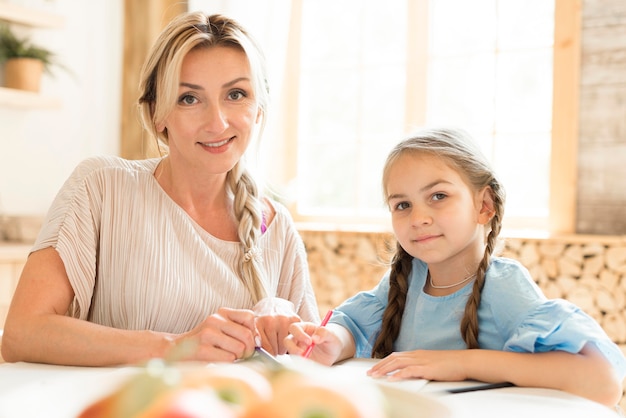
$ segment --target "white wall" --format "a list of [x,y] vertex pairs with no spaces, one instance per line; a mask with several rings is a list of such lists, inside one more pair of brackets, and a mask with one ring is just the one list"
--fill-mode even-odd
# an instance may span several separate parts
[[44,76],[41,94],[60,98],[63,104],[59,109],[45,110],[23,110],[0,106],[0,215],[44,215],[58,190],[77,163],[88,156],[119,153],[120,124],[121,76],[123,45],[123,0],[0,0],[23,4],[32,7],[41,7],[64,17],[65,23],[61,29],[28,29],[33,41],[56,52],[60,61],[72,71],[55,70],[53,76]]

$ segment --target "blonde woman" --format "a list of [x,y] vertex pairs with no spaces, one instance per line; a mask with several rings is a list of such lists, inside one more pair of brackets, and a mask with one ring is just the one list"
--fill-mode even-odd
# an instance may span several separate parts
[[268,91],[262,53],[248,33],[236,22],[223,16],[187,13],[173,20],[162,32],[149,55],[142,72],[140,110],[146,129],[166,151],[162,158],[132,161],[114,157],[89,158],[78,166],[57,195],[21,275],[5,325],[2,350],[5,360],[75,365],[107,365],[136,363],[154,357],[210,361],[233,361],[250,355],[259,343],[272,353],[285,353],[284,341],[290,322],[320,319],[309,278],[304,246],[285,207],[261,195],[245,164],[245,155],[256,131],[261,131],[268,104]]

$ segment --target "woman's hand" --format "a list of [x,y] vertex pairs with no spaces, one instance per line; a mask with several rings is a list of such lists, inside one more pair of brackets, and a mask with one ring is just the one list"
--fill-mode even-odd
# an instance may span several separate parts
[[292,302],[278,297],[267,297],[258,302],[253,309],[256,315],[256,326],[261,341],[256,342],[273,355],[281,354],[285,354],[287,350],[284,344],[284,340],[288,334],[289,324],[301,321],[301,319],[297,314],[294,306]]
[[290,324],[300,322],[300,317],[294,314],[290,315],[269,314],[269,315],[256,316],[256,325],[261,341],[261,346],[270,353],[274,355],[285,354],[287,351],[284,341],[288,334]]
[[250,310],[234,309],[222,307],[214,314],[209,316],[200,324],[190,331],[174,338],[175,345],[168,354],[167,358],[181,357],[188,360],[231,362],[243,358],[247,358],[254,353],[256,332],[254,313]]
[[366,373],[373,377],[381,377],[388,376],[388,380],[400,380],[414,378],[443,381],[460,381],[468,378],[464,368],[463,356],[469,350],[445,350],[441,351],[429,350],[414,350],[416,351],[395,352],[382,359]]
[[[325,365],[331,365],[340,359],[343,347],[342,338],[335,332],[341,331],[331,324],[325,327],[309,322],[301,322],[292,324],[289,328],[290,335],[284,341],[287,351],[291,354],[302,355],[311,343],[314,342],[315,346],[309,357],[311,359]],[[345,330],[337,325],[341,330]]]

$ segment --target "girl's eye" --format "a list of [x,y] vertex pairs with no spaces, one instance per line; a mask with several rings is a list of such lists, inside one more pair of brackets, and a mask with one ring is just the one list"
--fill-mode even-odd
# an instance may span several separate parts
[[237,101],[247,97],[246,93],[244,91],[240,90],[232,90],[234,91],[229,92],[228,97],[230,100]]
[[436,193],[432,195],[432,200],[437,201],[439,201],[445,199],[447,196],[443,193]]
[[406,209],[410,206],[408,202],[399,202],[394,206],[394,210],[401,211]]
[[197,98],[190,94],[183,94],[179,99],[179,103],[187,105],[191,105],[197,103]]

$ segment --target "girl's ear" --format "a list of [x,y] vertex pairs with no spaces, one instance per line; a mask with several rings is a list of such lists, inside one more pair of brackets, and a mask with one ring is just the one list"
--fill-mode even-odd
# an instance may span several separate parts
[[478,215],[478,223],[484,225],[488,224],[491,220],[495,214],[495,208],[493,196],[493,192],[490,186],[487,186],[479,192],[478,201],[480,209]]
[[157,132],[162,133],[165,129],[166,128],[164,123],[162,122],[158,122],[160,123],[156,123],[155,127],[156,127]]

